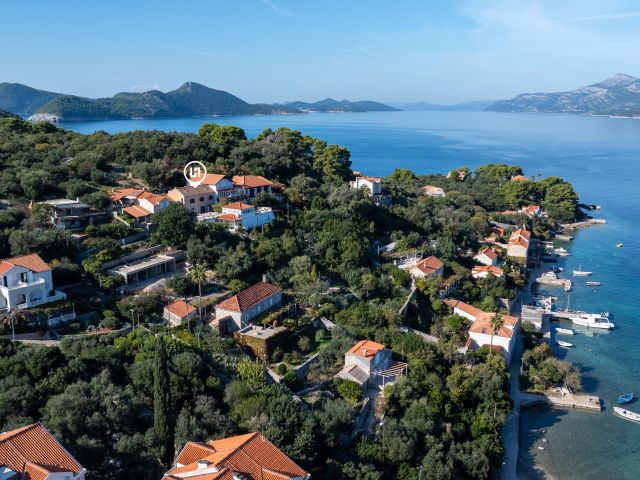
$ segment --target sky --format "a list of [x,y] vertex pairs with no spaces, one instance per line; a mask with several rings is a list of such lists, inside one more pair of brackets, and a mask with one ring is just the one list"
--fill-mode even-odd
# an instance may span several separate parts
[[509,98],[522,92],[563,91],[598,82],[620,71],[640,77],[640,2],[636,0],[325,0],[108,0],[0,0],[0,29],[4,41],[0,49],[0,81],[16,82],[47,90],[92,97],[109,96],[121,91],[172,90],[189,80],[231,92],[249,102],[313,101],[328,97],[354,100],[455,102]]

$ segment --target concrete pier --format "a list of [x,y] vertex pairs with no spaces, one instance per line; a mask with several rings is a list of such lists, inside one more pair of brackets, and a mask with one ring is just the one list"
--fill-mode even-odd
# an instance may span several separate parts
[[546,404],[559,408],[582,409],[600,412],[602,407],[599,397],[595,396],[568,392],[566,389],[556,389],[541,393],[520,392],[520,406],[524,407],[535,404]]

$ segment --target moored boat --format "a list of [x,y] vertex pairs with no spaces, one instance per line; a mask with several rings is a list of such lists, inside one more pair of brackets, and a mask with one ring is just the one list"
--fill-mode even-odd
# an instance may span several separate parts
[[602,284],[602,282],[598,281],[589,281],[585,284],[589,287],[594,287],[601,286]]
[[621,248],[623,247],[623,243],[621,242],[617,243],[616,246],[617,248]]
[[558,327],[555,329],[557,334],[570,335],[574,335],[575,333],[572,329],[558,328]]
[[620,404],[626,404],[631,402],[634,398],[634,394],[632,393],[626,393],[628,394],[620,395],[617,399],[617,403]]
[[590,328],[609,329],[613,329],[615,325],[614,323],[609,321],[608,317],[602,314],[597,314],[581,313],[571,317],[572,323],[582,326]]
[[582,268],[581,263],[578,270],[573,269],[573,276],[590,276],[594,273],[590,271],[583,271]]
[[632,421],[640,423],[640,414],[632,412],[620,407],[613,407],[614,412],[619,415],[623,417]]
[[573,347],[573,344],[572,344],[568,342],[557,340],[556,342],[558,346],[564,347],[567,348]]

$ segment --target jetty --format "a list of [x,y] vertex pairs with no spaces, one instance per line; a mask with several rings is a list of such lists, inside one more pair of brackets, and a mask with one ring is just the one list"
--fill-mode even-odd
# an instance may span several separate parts
[[554,272],[546,272],[539,276],[535,281],[539,284],[553,286],[563,287],[567,287],[571,288],[572,284],[572,281],[568,279],[564,279],[558,278]]
[[536,404],[546,404],[558,408],[581,409],[599,412],[603,410],[600,398],[596,396],[576,393],[572,393],[564,388],[556,388],[543,393],[519,392],[520,398],[520,405],[522,408]]
[[601,225],[607,223],[605,219],[601,218],[590,218],[590,219],[583,221],[576,222],[567,224],[563,224],[560,226],[564,229],[571,230],[581,228],[589,227],[593,225]]

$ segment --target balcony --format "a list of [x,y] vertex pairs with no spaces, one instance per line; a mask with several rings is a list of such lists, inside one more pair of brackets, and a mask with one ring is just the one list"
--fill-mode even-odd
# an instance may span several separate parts
[[43,304],[66,299],[66,293],[55,290],[52,294],[42,298],[32,300],[28,300],[27,302],[19,304],[15,306],[16,309],[21,310],[38,306]]
[[11,286],[0,285],[0,289],[7,291],[13,291],[33,286],[45,284],[47,282],[42,278],[37,278],[32,281],[24,282],[20,281]]

